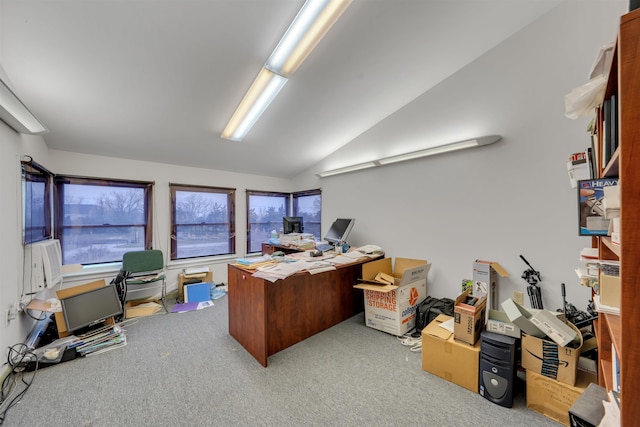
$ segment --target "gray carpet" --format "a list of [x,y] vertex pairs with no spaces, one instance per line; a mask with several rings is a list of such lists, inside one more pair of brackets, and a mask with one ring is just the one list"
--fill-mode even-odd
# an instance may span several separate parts
[[476,394],[421,370],[421,354],[401,345],[396,337],[364,326],[364,314],[359,315],[270,357],[268,367],[264,368],[228,334],[227,296],[215,301],[215,306],[194,312],[157,315],[138,319],[137,323],[127,325],[127,346],[109,352],[75,360],[39,370],[32,385],[20,402],[7,413],[5,426],[215,426],[238,425],[291,426],[380,426],[403,425],[446,426],[559,426],[556,422],[526,408],[523,389],[519,392],[511,409],[495,405]]

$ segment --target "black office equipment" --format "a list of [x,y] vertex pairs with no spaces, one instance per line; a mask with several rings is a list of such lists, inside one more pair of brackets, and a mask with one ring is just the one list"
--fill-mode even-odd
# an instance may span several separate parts
[[348,236],[355,223],[355,219],[351,218],[337,218],[333,223],[325,236],[325,240],[330,243],[336,245],[340,244],[345,243]]
[[119,296],[114,285],[110,284],[90,291],[74,295],[60,300],[66,325],[68,331],[74,332],[86,327],[89,327],[100,324],[110,317],[122,314],[123,310]]
[[522,277],[529,285],[527,289],[530,300],[531,307],[537,309],[543,309],[543,306],[541,294],[541,290],[538,284],[538,282],[542,280],[540,274],[540,272],[535,270],[531,265],[524,257],[522,254],[520,257],[525,263],[529,268],[523,272]]
[[298,233],[302,233],[304,229],[303,226],[303,218],[298,216],[292,217],[294,216],[284,216],[283,219],[283,234]]
[[514,384],[516,380],[516,363],[517,341],[515,338],[487,331],[482,331],[481,338],[479,376],[479,393],[488,400],[501,406],[509,407],[513,407],[513,398]]

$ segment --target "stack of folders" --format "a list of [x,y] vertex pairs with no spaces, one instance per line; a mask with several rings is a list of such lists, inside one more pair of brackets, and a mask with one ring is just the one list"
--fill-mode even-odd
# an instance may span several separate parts
[[122,347],[126,345],[126,332],[117,325],[109,325],[91,332],[85,335],[78,336],[76,341],[69,346],[69,348],[75,348],[77,352],[80,356],[87,356],[106,352],[107,351]]

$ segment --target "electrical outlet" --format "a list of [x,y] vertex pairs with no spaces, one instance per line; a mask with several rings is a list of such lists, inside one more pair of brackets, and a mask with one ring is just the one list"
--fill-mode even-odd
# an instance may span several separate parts
[[524,297],[523,292],[514,291],[513,295],[513,299],[517,304],[522,305],[523,305],[524,301]]
[[6,319],[5,324],[7,327],[10,323],[10,321],[16,319],[18,314],[18,310],[14,304],[10,304],[9,307],[6,312]]

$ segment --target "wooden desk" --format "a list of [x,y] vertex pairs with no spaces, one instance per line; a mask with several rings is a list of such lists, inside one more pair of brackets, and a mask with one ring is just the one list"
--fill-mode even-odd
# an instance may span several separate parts
[[252,272],[232,264],[228,264],[228,293],[229,333],[266,368],[268,357],[315,334],[331,327],[363,311],[364,299],[362,290],[354,289],[357,279],[362,277],[362,264],[370,260],[366,259],[347,265],[338,267],[334,270],[312,275],[306,272],[298,273],[275,282],[253,277]]

